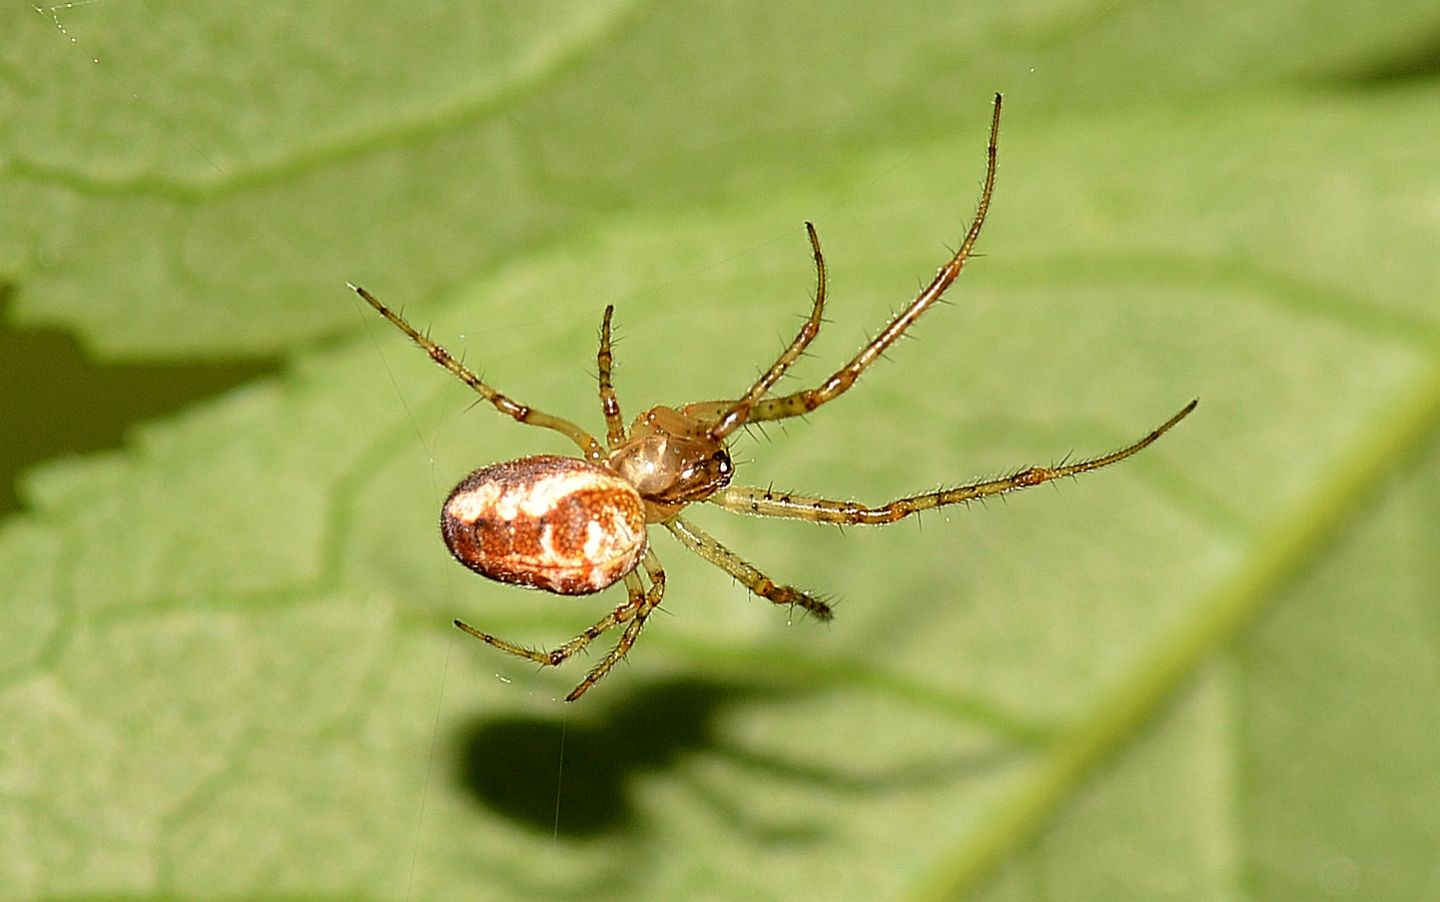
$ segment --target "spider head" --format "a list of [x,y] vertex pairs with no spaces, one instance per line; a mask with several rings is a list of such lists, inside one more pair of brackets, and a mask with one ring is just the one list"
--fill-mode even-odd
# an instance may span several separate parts
[[688,503],[703,500],[728,484],[733,474],[733,465],[723,442],[712,440],[686,416],[672,408],[662,406],[651,409],[637,418],[631,429],[629,439],[610,452],[606,465],[618,475],[635,486],[645,500],[659,510],[673,513]]

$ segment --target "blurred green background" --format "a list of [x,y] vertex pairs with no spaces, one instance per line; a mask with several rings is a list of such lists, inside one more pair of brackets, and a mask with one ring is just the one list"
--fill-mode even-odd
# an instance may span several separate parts
[[[0,535],[0,898],[545,898],[1405,899],[1440,897],[1439,714],[1440,274],[1440,15],[1431,4],[1238,3],[714,4],[173,4],[103,0],[83,6],[0,10],[1,473],[18,473]],[[671,594],[628,660],[576,706],[559,702],[584,665],[541,674],[453,631],[456,615],[513,640],[553,646],[617,599],[557,599],[479,581],[448,560],[433,523],[448,487],[476,465],[565,446],[497,417],[356,301],[344,281],[364,283],[520,400],[600,428],[592,361],[600,310],[617,305],[617,383],[626,411],[737,393],[770,361],[806,311],[813,278],[801,222],[816,222],[832,273],[829,323],[786,387],[822,379],[928,279],[962,232],[978,191],[991,96],[1006,92],[997,200],[977,257],[948,298],[845,398],[808,419],[738,440],[739,481],[872,502],[1127,443],[1198,395],[1198,413],[1142,456],[1082,480],[879,530],[837,530],[695,510],[693,519],[772,575],[836,599],[834,624],[793,621],[657,534]]]

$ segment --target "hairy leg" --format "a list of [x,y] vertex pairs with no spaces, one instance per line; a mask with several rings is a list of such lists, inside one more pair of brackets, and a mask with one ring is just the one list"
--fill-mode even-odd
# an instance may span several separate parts
[[504,652],[531,660],[543,666],[557,667],[577,653],[583,650],[595,639],[618,624],[631,620],[646,602],[646,592],[638,575],[632,571],[624,577],[629,596],[628,600],[563,645],[552,650],[534,649],[504,640],[479,630],[469,624],[457,619],[453,621],[455,626],[470,635]]
[[830,606],[820,599],[790,586],[779,585],[719,542],[683,518],[677,516],[663,524],[679,541],[696,554],[728,573],[754,594],[779,605],[798,606],[822,620],[829,620],[833,615]]
[[1002,478],[973,483],[965,486],[908,497],[873,507],[850,501],[840,501],[744,486],[728,486],[705,500],[728,510],[752,515],[846,525],[862,525],[891,523],[918,512],[1032,487],[1063,477],[1074,476],[1119,462],[1150,445],[1192,411],[1199,401],[1192,401],[1167,421],[1136,442],[1109,454],[1058,467],[1031,467]]
[[566,701],[573,702],[579,698],[627,655],[639,636],[649,616],[662,602],[665,590],[666,577],[657,557],[652,550],[647,549],[643,563],[652,586],[642,597],[616,646],[606,655],[566,697]]
[[804,415],[845,393],[866,369],[882,354],[938,300],[959,275],[970,256],[980,234],[992,199],[996,176],[997,146],[1002,100],[998,93],[995,97],[987,153],[987,167],[979,202],[967,234],[951,258],[939,271],[932,282],[847,364],[816,387],[755,403],[749,413],[747,422],[760,422]]
[[597,368],[600,400],[607,428],[607,444],[612,450],[625,440],[625,429],[617,396],[613,388],[612,375],[613,361],[611,335],[611,321],[614,309],[613,305],[608,305],[605,310],[601,326],[599,350],[597,356]]
[[416,329],[398,313],[385,305],[363,288],[350,284],[350,288],[419,346],[435,361],[492,404],[496,409],[521,423],[557,431],[571,439],[584,453],[586,460],[597,462],[604,457],[604,449],[596,439],[578,425],[519,403],[490,386],[456,359],[444,348]]
[[753,409],[801,355],[820,330],[825,302],[827,282],[825,265],[817,234],[812,223],[806,221],[805,225],[812,249],[817,275],[817,286],[811,313],[793,340],[770,367],[743,397],[733,402],[709,402],[686,406],[685,412],[707,421],[713,417],[714,424],[707,433],[712,440],[720,441],[748,421]]

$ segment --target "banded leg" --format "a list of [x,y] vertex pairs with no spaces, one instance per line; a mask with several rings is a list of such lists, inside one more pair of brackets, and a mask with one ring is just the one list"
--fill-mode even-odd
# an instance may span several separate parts
[[648,548],[642,561],[651,582],[650,590],[644,594],[616,645],[565,698],[568,703],[578,699],[592,686],[609,672],[613,666],[626,656],[638,638],[649,616],[662,602],[665,589],[666,575],[653,551]]
[[827,284],[825,263],[814,225],[807,221],[805,225],[813,253],[817,276],[817,286],[811,313],[793,340],[767,371],[739,400],[733,402],[711,402],[688,406],[685,410],[687,414],[699,412],[707,420],[711,414],[716,418],[708,434],[711,440],[720,441],[746,423],[753,409],[801,355],[820,330],[825,302]]
[[578,425],[519,403],[490,386],[456,359],[444,348],[416,329],[398,313],[385,305],[362,287],[347,282],[347,285],[384,317],[403,332],[435,361],[479,394],[501,412],[524,424],[550,429],[568,437],[580,448],[587,460],[598,463],[604,456],[604,450],[598,441]]
[[790,586],[779,585],[719,542],[683,518],[677,516],[663,524],[682,544],[706,560],[728,573],[753,593],[778,605],[799,606],[821,620],[830,620],[833,615],[832,609],[824,601]]
[[1063,477],[1074,476],[1119,462],[1147,447],[1191,412],[1198,403],[1195,399],[1170,419],[1138,441],[1112,453],[1060,467],[1032,467],[1002,478],[984,481],[956,488],[899,499],[878,507],[870,507],[855,502],[831,500],[751,487],[728,486],[705,500],[730,511],[761,516],[846,525],[867,525],[891,523],[918,512],[1035,486]]
[[613,305],[607,305],[602,320],[599,349],[597,356],[597,370],[601,405],[607,428],[607,444],[612,450],[625,440],[625,429],[618,400],[613,385],[612,376],[613,360],[611,334],[611,322],[614,309]]
[[575,654],[583,650],[595,639],[618,624],[628,621],[645,605],[646,593],[638,575],[632,572],[624,577],[629,596],[628,601],[622,604],[565,644],[549,651],[522,646],[481,631],[463,621],[456,619],[452,623],[462,631],[504,652],[531,660],[543,666],[558,667]]
[[969,229],[959,247],[930,284],[904,309],[894,316],[884,329],[847,364],[824,381],[819,387],[757,402],[748,414],[748,422],[760,422],[804,415],[845,393],[866,369],[913,325],[923,313],[938,301],[959,275],[969,258],[981,232],[992,199],[996,175],[998,135],[1001,115],[1002,97],[996,93],[987,149],[987,166],[980,199]]

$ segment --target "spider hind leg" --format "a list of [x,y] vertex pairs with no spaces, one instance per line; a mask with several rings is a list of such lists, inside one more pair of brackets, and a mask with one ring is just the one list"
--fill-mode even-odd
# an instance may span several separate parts
[[628,591],[627,600],[568,642],[551,650],[537,649],[510,642],[482,631],[458,619],[453,621],[454,625],[465,633],[507,653],[530,660],[544,667],[558,667],[578,653],[586,650],[593,640],[622,623],[627,624],[619,642],[566,698],[569,702],[579,698],[629,652],[649,615],[664,597],[665,576],[652,552],[647,552],[645,566],[651,581],[650,590],[646,590],[638,574],[632,571],[623,578]]
[[[616,645],[586,676],[566,697],[567,702],[576,701],[592,686],[607,674],[621,660],[627,655],[639,636],[650,614],[660,605],[665,591],[666,575],[653,551],[647,550],[642,563],[651,582],[651,588],[643,593],[635,607],[631,618]],[[640,579],[632,573],[635,585],[639,585]]]

